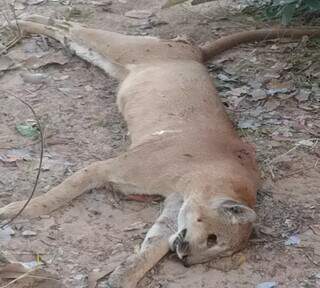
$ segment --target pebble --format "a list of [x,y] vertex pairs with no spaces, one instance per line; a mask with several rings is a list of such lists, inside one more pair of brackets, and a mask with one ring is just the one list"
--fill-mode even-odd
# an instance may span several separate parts
[[277,283],[275,282],[264,282],[259,284],[255,287],[258,288],[275,288],[277,287]]
[[30,237],[35,236],[38,234],[34,231],[30,230],[26,230],[22,232],[22,235],[25,237]]

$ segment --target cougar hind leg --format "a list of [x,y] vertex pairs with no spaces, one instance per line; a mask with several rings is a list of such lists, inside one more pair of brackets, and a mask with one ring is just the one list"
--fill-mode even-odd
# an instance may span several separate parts
[[56,39],[74,51],[78,56],[87,60],[83,55],[78,46],[85,47],[91,51],[97,53],[102,57],[108,59],[108,61],[119,65],[125,67],[130,64],[138,64],[148,61],[148,58],[153,59],[154,57],[158,58],[159,50],[168,49],[166,44],[161,41],[157,38],[148,36],[131,36],[105,30],[87,28],[77,23],[68,21],[58,20],[37,15],[32,15],[19,22],[23,32],[36,33],[47,35]]
[[124,66],[117,62],[111,57],[101,54],[96,48],[92,41],[84,41],[81,36],[82,34],[86,35],[85,31],[88,30],[77,24],[72,22],[55,20],[40,16],[32,16],[25,20],[17,21],[23,33],[32,34],[39,34],[48,36],[57,40],[74,54],[88,62],[98,67],[111,76],[119,80],[123,80],[129,71]]
[[[120,191],[125,193],[129,190],[131,194],[139,193],[139,184],[132,182],[127,179],[123,179],[123,172],[128,168],[130,169],[126,163],[122,163],[122,158],[115,158],[104,161],[94,162],[94,163],[76,172],[57,186],[53,188],[46,193],[32,199],[22,213],[22,216],[30,218],[35,217],[49,213],[67,204],[82,194],[91,189],[95,188],[102,187],[109,183],[115,183]],[[9,219],[18,213],[26,201],[17,201],[0,208],[0,220]]]

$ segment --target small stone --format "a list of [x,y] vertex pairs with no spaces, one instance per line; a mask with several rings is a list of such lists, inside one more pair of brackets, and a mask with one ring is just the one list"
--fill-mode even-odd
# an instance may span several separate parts
[[130,226],[124,229],[122,230],[126,232],[137,230],[140,230],[146,227],[147,224],[142,222],[137,222],[130,225]]
[[80,281],[84,279],[84,275],[82,274],[78,274],[73,277],[73,278],[78,281]]
[[316,144],[317,143],[312,140],[306,139],[308,140],[300,140],[298,143],[298,145],[306,146],[308,147],[312,147],[316,145]]
[[259,284],[255,287],[258,288],[275,288],[277,287],[277,283],[275,282],[264,282]]
[[22,232],[22,235],[25,237],[30,237],[35,236],[38,234],[34,231],[30,230],[26,230]]
[[20,75],[24,82],[27,83],[36,84],[40,84],[48,82],[49,78],[49,75],[44,73],[39,73],[21,72]]
[[285,245],[288,246],[295,246],[299,245],[301,241],[299,237],[296,235],[292,235],[294,236],[290,236],[285,242]]
[[240,97],[240,96],[249,94],[249,92],[250,88],[247,86],[242,86],[244,87],[240,87],[232,89],[227,93],[230,94],[233,96]]
[[246,119],[248,120],[243,120],[239,121],[238,126],[238,128],[243,129],[252,129],[254,130],[261,126],[261,124],[255,120],[253,119]]
[[14,9],[17,10],[24,10],[25,9],[25,5],[22,3],[20,3],[18,2],[14,4]]
[[44,172],[50,171],[50,169],[47,163],[44,163],[41,168],[41,171]]
[[93,87],[89,85],[87,85],[84,87],[87,92],[89,92],[93,91]]
[[265,226],[262,227],[258,230],[263,234],[272,236],[276,236],[276,233],[275,232],[272,228]]
[[59,91],[63,93],[63,94],[67,96],[70,92],[71,94],[71,88],[66,88],[62,87],[57,89],[59,90]]
[[225,82],[233,82],[233,80],[227,75],[223,73],[219,73],[217,76],[218,79]]
[[56,81],[61,81],[69,79],[71,77],[68,75],[63,75],[59,77],[56,77],[52,78]]

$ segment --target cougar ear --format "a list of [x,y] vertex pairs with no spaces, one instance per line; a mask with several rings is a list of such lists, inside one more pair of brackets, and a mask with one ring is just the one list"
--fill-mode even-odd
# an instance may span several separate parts
[[229,222],[231,224],[242,224],[253,223],[256,219],[257,217],[255,211],[247,206],[239,202],[232,200],[226,200],[222,202],[217,206],[217,208],[218,212],[224,220],[225,221]]

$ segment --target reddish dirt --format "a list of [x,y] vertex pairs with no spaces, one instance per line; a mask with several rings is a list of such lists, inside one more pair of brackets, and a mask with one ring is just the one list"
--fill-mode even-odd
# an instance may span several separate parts
[[[300,50],[291,44],[277,41],[241,47],[222,56],[208,65],[225,101],[229,106],[230,115],[237,124],[247,118],[262,123],[258,129],[243,129],[239,131],[251,142],[256,145],[258,157],[264,176],[264,183],[259,195],[258,211],[259,222],[248,248],[230,260],[185,268],[172,254],[164,258],[141,282],[138,287],[222,287],[254,287],[261,282],[274,281],[281,287],[320,287],[319,263],[320,259],[319,192],[320,182],[319,145],[302,145],[287,153],[295,144],[302,140],[319,138],[320,125],[319,116],[319,90],[315,90],[306,101],[300,103],[293,97],[277,95],[278,104],[271,109],[272,101],[252,101],[250,95],[244,97],[239,105],[235,105],[225,91],[225,86],[214,77],[223,71],[228,71],[232,76],[237,75],[237,80],[228,82],[231,91],[239,86],[264,84],[269,81],[267,74],[278,73],[280,82],[293,81],[297,89],[299,81],[306,74],[298,69],[304,63],[293,63],[296,69],[286,70],[282,68],[295,58],[310,60],[308,55],[302,55]],[[26,199],[32,190],[38,164],[39,144],[18,134],[14,126],[33,117],[26,107],[10,96],[12,93],[24,99],[33,106],[45,126],[46,140],[44,163],[37,194],[44,193],[75,171],[94,161],[108,158],[124,151],[127,141],[125,124],[115,105],[117,82],[94,67],[75,57],[68,55],[65,65],[48,64],[32,72],[48,74],[48,80],[42,84],[25,83],[19,75],[26,67],[32,71],[26,62],[19,68],[0,74],[0,155],[5,154],[14,147],[25,154],[25,159],[6,163],[0,160],[0,204],[4,205],[17,200]],[[132,254],[159,213],[160,203],[121,201],[119,196],[106,189],[100,189],[86,194],[62,209],[39,219],[30,220],[18,219],[10,226],[15,232],[10,241],[0,247],[12,254],[20,261],[33,261],[38,254],[47,264],[46,269],[59,274],[65,287],[87,287],[87,274],[118,262]],[[111,1],[110,5],[99,5],[95,2],[76,0],[71,3],[64,1],[50,1],[37,5],[26,5],[23,13],[61,16],[72,15],[72,20],[85,23],[92,27],[97,27],[128,34],[153,35],[168,39],[184,33],[198,43],[237,31],[254,28],[255,24],[251,19],[231,15],[226,8],[221,8],[216,2],[195,7],[176,6],[168,10],[158,10],[163,1]],[[64,53],[55,41],[37,36],[23,40],[8,53],[16,63],[46,53],[50,55],[55,52]],[[145,9],[154,11],[150,24],[146,19],[133,19],[125,17],[124,13],[133,9]],[[301,240],[299,246],[286,246],[285,241],[296,233]],[[23,280],[12,285],[12,287],[35,287]],[[36,236],[23,237],[22,233],[27,230],[36,231]],[[309,76],[309,81],[315,87],[320,83]],[[128,226],[136,224],[139,229],[127,231]],[[258,108],[263,110],[263,117],[255,112]],[[50,287],[39,282],[36,287]],[[310,55],[316,51],[310,48]]]

